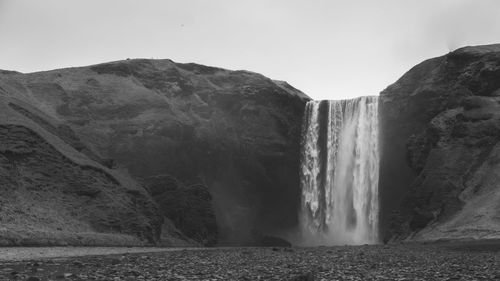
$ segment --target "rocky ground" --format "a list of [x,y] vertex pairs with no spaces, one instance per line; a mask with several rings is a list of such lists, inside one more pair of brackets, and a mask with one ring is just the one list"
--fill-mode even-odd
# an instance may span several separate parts
[[148,253],[131,253],[110,255],[40,259],[19,261],[0,261],[0,280],[179,280],[500,280],[500,243],[491,243],[459,244],[454,243],[440,244],[357,246],[302,248],[221,248],[182,250]]

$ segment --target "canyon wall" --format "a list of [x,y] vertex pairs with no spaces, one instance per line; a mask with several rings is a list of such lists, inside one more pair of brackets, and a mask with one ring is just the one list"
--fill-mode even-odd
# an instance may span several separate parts
[[416,66],[380,94],[381,138],[382,150],[380,180],[382,233],[385,240],[429,240],[463,238],[467,239],[500,238],[500,189],[498,185],[500,173],[500,63],[500,45],[488,45],[459,49],[444,56],[427,60]]
[[[242,245],[287,244],[277,237],[297,230],[301,196],[299,173],[300,169],[301,129],[305,105],[311,99],[285,82],[271,80],[259,74],[246,71],[233,71],[194,64],[181,64],[166,60],[137,59],[27,74],[0,70],[0,212],[1,218],[0,245]],[[497,186],[500,165],[500,44],[464,48],[419,64],[382,92],[379,99],[380,134],[380,237],[386,241],[500,237],[500,190]]]
[[[67,219],[84,226],[61,230],[57,223],[44,225],[45,216],[40,215],[27,232],[64,233],[59,240],[74,244],[72,233],[84,233],[123,235],[134,241],[180,245],[180,241],[210,245],[218,243],[244,245],[260,244],[267,235],[276,235],[296,225],[300,194],[298,179],[301,123],[304,107],[309,98],[286,83],[269,79],[259,74],[245,71],[233,71],[194,64],[181,64],[166,60],[151,60],[137,59],[73,68],[26,74],[8,71],[0,72],[0,104],[2,108],[0,123],[6,130],[23,131],[18,134],[7,134],[13,148],[2,148],[0,160],[9,185],[2,191],[11,195],[1,197],[23,210],[34,195],[47,212],[66,210],[59,223]],[[17,215],[15,210],[2,208],[0,212],[13,220],[6,231],[12,234],[22,227],[22,214]],[[15,152],[27,142],[24,136],[30,136],[36,152]],[[45,178],[42,169],[57,172],[64,180]],[[105,219],[94,223],[93,204]],[[14,175],[25,173],[21,182]],[[76,203],[80,209],[71,212]],[[48,167],[39,166],[43,161]]]

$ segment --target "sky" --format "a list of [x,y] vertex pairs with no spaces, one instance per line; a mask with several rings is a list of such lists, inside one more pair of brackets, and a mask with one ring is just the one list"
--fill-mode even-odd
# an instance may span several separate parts
[[376,95],[415,65],[428,58],[443,55],[461,46],[500,43],[500,0],[252,0],[19,0],[0,0],[0,69],[30,72],[134,58],[172,59],[177,62],[191,62],[237,70],[247,70],[260,73],[273,79],[283,80],[315,99],[343,99],[366,95]]

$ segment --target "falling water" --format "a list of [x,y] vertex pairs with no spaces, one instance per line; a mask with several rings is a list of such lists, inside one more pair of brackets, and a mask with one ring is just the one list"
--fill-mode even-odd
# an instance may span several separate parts
[[378,126],[378,97],[361,97],[352,100],[330,101],[312,101],[307,103],[304,120],[302,138],[301,167],[301,177],[302,201],[300,213],[301,241],[303,245],[329,245],[378,243],[378,185],[379,163]]

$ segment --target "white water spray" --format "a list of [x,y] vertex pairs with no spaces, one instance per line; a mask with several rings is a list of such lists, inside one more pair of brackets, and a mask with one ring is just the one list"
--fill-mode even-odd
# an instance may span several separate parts
[[378,242],[378,185],[379,163],[378,124],[378,97],[361,97],[352,100],[330,101],[312,101],[307,103],[306,108],[303,127],[301,162],[301,186],[302,192],[300,216],[301,240],[302,244],[307,245],[373,244]]

